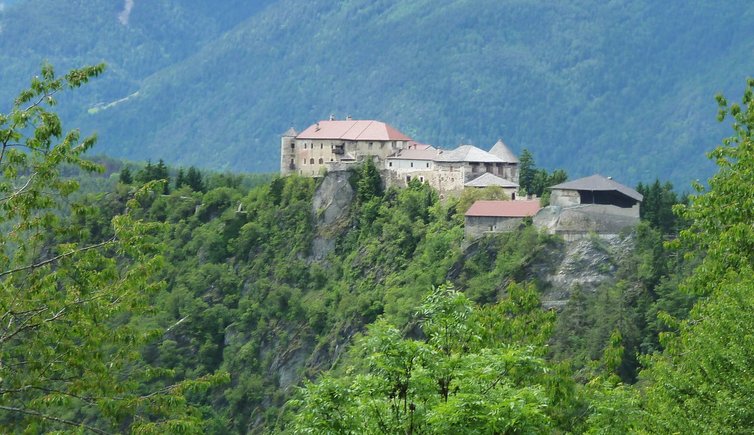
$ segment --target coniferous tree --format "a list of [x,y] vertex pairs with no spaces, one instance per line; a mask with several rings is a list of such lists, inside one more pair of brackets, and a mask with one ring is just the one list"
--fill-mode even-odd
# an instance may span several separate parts
[[183,168],[180,168],[176,176],[175,184],[175,188],[176,190],[181,188],[186,182]]
[[525,148],[519,157],[519,184],[521,188],[525,193],[529,194],[533,193],[532,190],[536,173],[536,169],[533,156],[529,150]]
[[124,166],[121,171],[119,175],[119,182],[123,184],[130,184],[133,182],[133,178],[130,170],[128,166]]
[[192,165],[187,172],[185,181],[188,186],[193,190],[197,192],[202,192],[206,191],[201,172]]

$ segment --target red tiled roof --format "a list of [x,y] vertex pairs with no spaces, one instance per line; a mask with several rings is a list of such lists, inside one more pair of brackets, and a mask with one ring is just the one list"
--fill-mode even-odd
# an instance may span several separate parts
[[465,216],[476,217],[523,217],[535,215],[540,209],[540,205],[538,200],[522,200],[504,201],[478,200],[467,211]]
[[370,120],[334,120],[332,121],[321,121],[312,125],[306,129],[297,136],[298,139],[331,139],[354,140],[366,141],[370,140],[379,141],[390,141],[394,140],[405,141],[410,141],[410,138],[391,126],[383,122]]

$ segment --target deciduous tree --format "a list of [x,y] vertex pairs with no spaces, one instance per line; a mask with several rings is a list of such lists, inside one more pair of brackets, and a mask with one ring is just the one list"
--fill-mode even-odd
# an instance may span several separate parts
[[[100,167],[86,160],[83,155],[96,142],[93,136],[82,138],[78,131],[64,132],[60,118],[50,110],[60,92],[80,86],[103,72],[104,64],[74,70],[58,78],[50,65],[44,65],[41,72],[18,97],[9,113],[0,115],[0,264],[0,426],[10,431],[42,432],[64,430],[87,430],[98,433],[131,428],[143,432],[200,430],[200,418],[186,403],[184,392],[209,386],[210,378],[165,387],[155,391],[145,391],[143,381],[170,374],[164,371],[152,371],[141,363],[138,352],[142,344],[159,336],[160,331],[144,329],[134,322],[138,314],[147,311],[148,296],[162,285],[149,277],[161,266],[160,245],[153,242],[158,225],[140,223],[127,214],[114,217],[108,238],[84,241],[59,207],[59,202],[77,189],[77,181],[61,178],[61,165],[68,164],[90,171],[101,171]],[[73,205],[73,213],[86,213],[82,207]]]

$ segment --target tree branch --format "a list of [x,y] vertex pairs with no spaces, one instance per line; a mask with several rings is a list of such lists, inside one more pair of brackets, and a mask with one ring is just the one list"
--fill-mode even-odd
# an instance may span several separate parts
[[52,421],[79,428],[83,428],[95,433],[107,435],[109,433],[99,429],[85,424],[76,422],[45,414],[37,411],[20,408],[6,406],[0,405],[0,410],[19,413],[33,416]]
[[38,268],[57,261],[63,258],[71,256],[75,254],[102,247],[116,242],[116,238],[114,236],[113,238],[97,244],[84,247],[70,251],[40,262],[25,266],[20,267],[6,271],[0,273],[0,277],[26,270]]

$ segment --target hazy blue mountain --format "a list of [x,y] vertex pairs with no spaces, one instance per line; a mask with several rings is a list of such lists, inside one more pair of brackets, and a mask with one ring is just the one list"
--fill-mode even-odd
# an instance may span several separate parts
[[279,134],[292,125],[299,129],[328,116],[383,119],[420,141],[448,148],[468,142],[488,149],[500,136],[514,151],[529,148],[541,167],[564,167],[573,177],[599,172],[628,183],[662,177],[684,188],[692,178],[705,178],[712,171],[704,156],[725,130],[715,122],[714,94],[721,91],[736,98],[754,67],[754,3],[698,0],[668,4],[646,0],[602,2],[596,1],[543,2],[524,0],[416,0],[412,1],[358,0],[343,2],[272,0],[265,2],[175,0],[135,1],[126,23],[121,18],[126,2],[26,0],[1,13],[0,92],[4,102],[45,58],[62,68],[104,60],[111,69],[86,95],[63,109],[71,123],[100,132],[100,152],[133,159],[161,159],[178,164],[251,171],[275,171],[278,166]]

